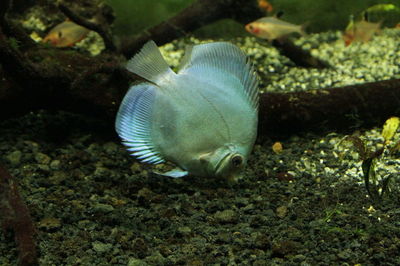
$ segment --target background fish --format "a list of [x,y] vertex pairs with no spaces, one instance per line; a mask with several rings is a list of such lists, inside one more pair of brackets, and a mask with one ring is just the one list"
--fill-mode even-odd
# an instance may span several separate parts
[[86,37],[90,30],[75,23],[71,21],[64,21],[53,28],[47,35],[43,40],[43,42],[48,42],[56,47],[64,47],[73,46],[75,43],[80,41]]
[[269,13],[273,11],[273,6],[266,0],[258,0],[258,7],[263,10]]
[[274,40],[286,35],[296,32],[302,35],[305,35],[304,29],[304,25],[297,25],[281,20],[274,16],[270,16],[272,17],[267,17],[261,18],[257,20],[246,25],[245,28],[248,32],[260,38],[266,39],[270,41]]
[[366,42],[370,40],[377,31],[379,31],[382,22],[369,22],[365,19],[361,20],[362,21],[354,22],[351,18],[351,20],[344,33],[343,36],[344,41],[346,46],[350,45],[353,42]]
[[258,83],[254,70],[244,54],[239,48],[230,43],[220,42],[197,45],[187,49],[181,68],[177,74],[171,70],[163,58],[155,43],[151,41],[146,44],[139,53],[128,62],[127,69],[149,81],[131,87],[122,102],[116,120],[116,130],[129,151],[143,162],[156,163],[171,161],[181,168],[163,174],[172,177],[179,177],[189,174],[205,177],[221,177],[231,179],[239,176],[245,165],[256,138],[258,105]]

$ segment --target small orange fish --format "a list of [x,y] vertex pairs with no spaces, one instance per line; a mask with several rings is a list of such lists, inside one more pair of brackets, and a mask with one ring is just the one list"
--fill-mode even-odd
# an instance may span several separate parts
[[64,21],[56,26],[52,29],[50,31],[47,35],[42,41],[46,43],[48,42],[52,45],[56,47],[70,47],[72,46],[86,37],[90,30],[75,23],[71,21]]
[[397,23],[394,28],[399,29],[400,29],[400,23]]
[[266,39],[270,41],[274,40],[286,35],[296,32],[302,35],[306,34],[304,33],[304,25],[297,25],[281,20],[274,16],[270,16],[272,17],[267,17],[261,18],[257,20],[246,25],[245,28],[248,32],[260,38]]
[[349,24],[345,30],[343,37],[345,44],[345,46],[349,46],[352,42],[367,42],[372,38],[375,33],[379,31],[382,22],[368,22],[368,21],[364,19],[362,20],[357,22],[353,22],[352,19]]
[[259,8],[268,12],[272,12],[273,10],[273,6],[266,0],[258,0],[258,6]]

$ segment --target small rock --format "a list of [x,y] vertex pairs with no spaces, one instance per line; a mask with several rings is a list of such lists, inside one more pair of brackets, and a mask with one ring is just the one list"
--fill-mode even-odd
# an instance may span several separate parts
[[342,259],[346,260],[353,256],[353,254],[351,250],[350,249],[346,249],[342,251],[337,254],[338,257]]
[[258,215],[253,215],[250,221],[250,226],[256,228],[260,226],[267,225],[269,222],[268,216]]
[[14,166],[16,166],[20,164],[22,155],[22,152],[18,150],[17,150],[13,152],[12,152],[6,156],[6,157],[10,163]]
[[101,166],[97,166],[94,172],[94,177],[98,179],[106,179],[110,176],[110,172],[108,168]]
[[104,213],[112,212],[114,209],[115,208],[111,205],[107,204],[98,203],[96,204],[95,204],[93,208],[95,210],[93,211]]
[[53,160],[52,162],[51,160],[50,167],[52,170],[59,170],[60,168],[61,162],[58,160]]
[[288,240],[281,240],[283,241],[276,242],[272,247],[272,256],[277,257],[282,257],[282,258],[290,254],[296,254],[297,251],[301,245],[299,242]]
[[279,179],[281,181],[289,182],[294,180],[294,176],[288,172],[280,172],[276,174],[277,179]]
[[47,230],[54,230],[60,227],[61,226],[61,222],[60,219],[52,217],[48,217],[41,220],[38,225],[39,228]]
[[149,189],[145,187],[141,189],[140,189],[137,194],[138,200],[141,202],[151,202],[152,200],[157,194],[152,191]]
[[31,151],[35,153],[37,153],[39,149],[39,144],[35,142],[27,140],[28,141],[24,141],[24,143],[25,147],[26,147]]
[[307,257],[302,254],[298,254],[298,255],[293,256],[293,259],[292,260],[297,263],[302,263],[300,264],[304,266],[308,265],[310,265],[306,263]]
[[38,169],[39,169],[45,172],[50,172],[50,168],[49,165],[45,164],[39,164],[41,163],[37,164]]
[[235,211],[231,210],[226,210],[222,211],[219,211],[214,214],[214,217],[217,222],[222,223],[233,223],[237,221],[238,219],[237,213]]
[[219,232],[216,236],[216,241],[219,243],[230,243],[232,240],[232,234],[227,232]]
[[109,154],[114,153],[118,151],[118,147],[119,147],[116,143],[112,142],[108,142],[104,144],[103,147],[106,152],[107,153]]
[[38,153],[35,154],[35,159],[39,164],[43,164],[46,165],[50,163],[51,159],[49,156],[43,153],[38,152]]
[[61,184],[64,180],[68,179],[68,177],[66,173],[61,171],[54,171],[52,176],[49,177],[49,181],[53,184],[57,184],[55,185]]
[[148,264],[144,261],[140,259],[134,258],[130,258],[128,261],[128,266],[147,266]]
[[110,251],[112,248],[112,244],[109,244],[103,243],[99,241],[95,241],[92,245],[93,249],[98,253],[104,253]]
[[149,248],[146,243],[144,239],[142,238],[135,238],[132,243],[132,247],[139,256],[140,257],[146,257],[144,256],[148,255],[148,250]]
[[241,209],[245,212],[249,212],[255,209],[255,205],[251,203],[251,204],[246,205],[244,208]]
[[96,156],[98,152],[100,149],[99,150],[99,145],[97,143],[93,143],[91,144],[90,144],[86,150],[88,153],[94,156]]
[[167,260],[157,251],[151,255],[146,257],[145,260],[148,264],[153,265],[165,265]]
[[184,226],[183,227],[179,227],[177,231],[180,236],[188,236],[190,235],[192,231],[190,227]]
[[131,165],[130,169],[133,174],[140,173],[142,168],[140,164],[137,162],[135,162]]
[[268,236],[266,234],[258,232],[255,232],[251,233],[251,236],[254,247],[255,247],[258,249],[260,249],[265,250],[270,248],[271,247],[271,243]]
[[287,214],[288,211],[286,206],[279,206],[281,207],[277,207],[276,211],[276,215],[280,218],[284,218]]

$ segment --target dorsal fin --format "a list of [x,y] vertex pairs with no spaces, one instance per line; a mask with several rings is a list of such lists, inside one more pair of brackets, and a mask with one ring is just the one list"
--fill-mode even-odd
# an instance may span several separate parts
[[252,106],[256,109],[258,108],[258,80],[252,65],[247,59],[246,55],[236,46],[227,42],[215,42],[212,43],[196,45],[186,51],[189,54],[185,54],[184,61],[181,69],[178,74],[185,73],[189,73],[194,75],[198,74],[198,69],[211,69],[210,73],[215,73],[216,78],[230,74],[237,78],[242,85],[249,101]]
[[164,160],[154,144],[151,133],[152,127],[152,112],[154,103],[154,99],[157,88],[155,85],[145,82],[135,86],[132,86],[124,98],[118,112],[115,124],[116,131],[123,141],[123,144],[127,146],[129,151],[131,151],[133,156],[135,156],[143,162],[154,163],[154,164],[164,162]]
[[148,41],[143,47],[138,54],[128,61],[126,68],[130,71],[136,74],[157,85],[159,85],[164,81],[168,81],[171,77],[176,75],[172,70],[164,59],[157,46],[153,41]]

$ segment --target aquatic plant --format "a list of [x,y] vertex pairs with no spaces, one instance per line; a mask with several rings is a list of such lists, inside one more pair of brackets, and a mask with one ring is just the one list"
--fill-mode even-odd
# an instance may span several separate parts
[[396,117],[392,117],[385,121],[381,135],[383,138],[383,142],[374,147],[370,146],[358,136],[348,136],[343,140],[349,142],[353,145],[362,161],[362,165],[361,166],[363,174],[364,182],[368,195],[374,200],[381,200],[384,195],[393,190],[393,175],[379,176],[377,169],[378,162],[384,161],[385,157],[393,156],[400,148],[400,139],[393,139],[400,124],[400,118]]

